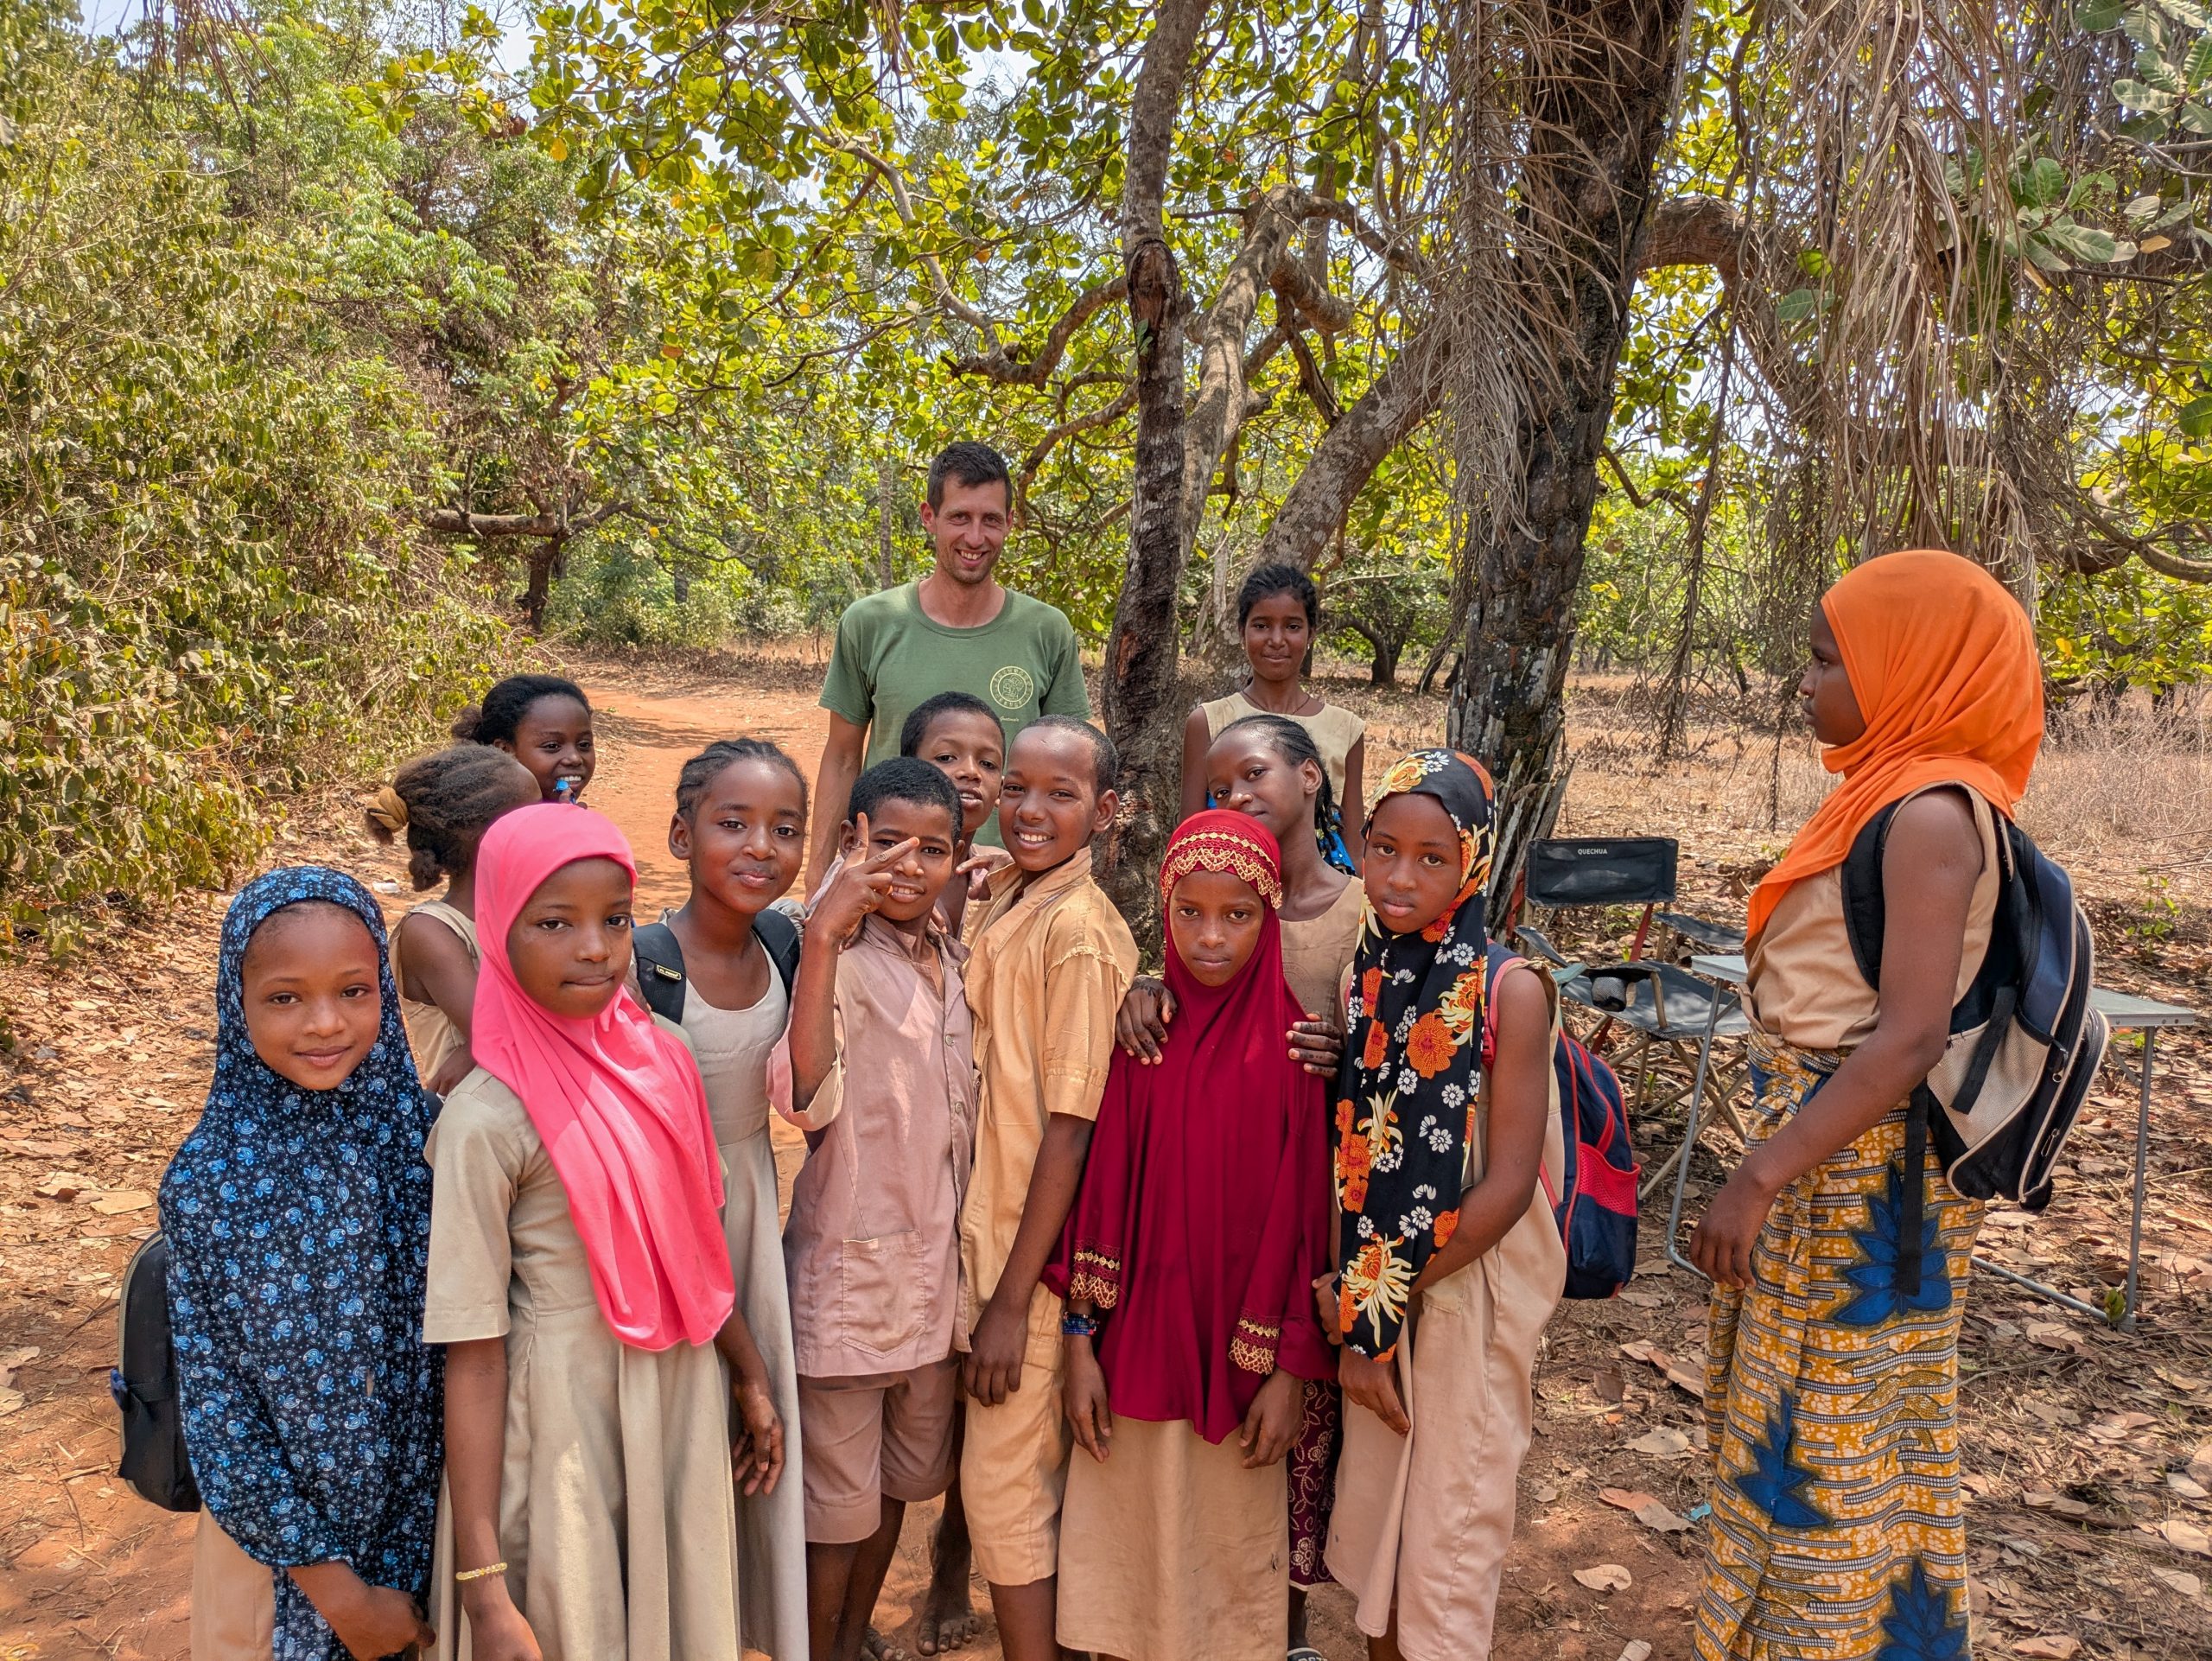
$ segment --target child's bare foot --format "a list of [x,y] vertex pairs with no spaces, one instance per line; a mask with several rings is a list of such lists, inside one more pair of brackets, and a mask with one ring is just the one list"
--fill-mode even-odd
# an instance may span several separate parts
[[950,1653],[966,1645],[983,1631],[983,1620],[973,1612],[969,1592],[967,1553],[962,1552],[957,1565],[941,1560],[934,1571],[918,1622],[917,1645],[924,1656]]
[[867,1661],[914,1661],[913,1656],[870,1626],[862,1642],[861,1651]]

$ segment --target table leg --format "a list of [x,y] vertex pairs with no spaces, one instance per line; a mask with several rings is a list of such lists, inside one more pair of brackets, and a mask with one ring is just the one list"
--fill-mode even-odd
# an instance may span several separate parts
[[2139,1112],[2136,1142],[2130,1246],[2121,1317],[2118,1324],[2120,1331],[2134,1331],[2139,1280],[2139,1258],[2146,1188],[2148,1146],[2157,1028],[2152,1028],[2143,1031],[2143,1052],[2139,1077]]
[[1687,1175],[1698,1133],[1702,1099],[1707,1083],[1711,1052],[1721,1002],[1717,993],[1709,1003],[1707,1019],[1700,1041],[1698,1062],[1683,1141],[1676,1158],[1676,1168],[1665,1244],[1666,1257],[1671,1262],[1694,1273],[1699,1272],[1680,1251],[1679,1227],[1684,1204]]

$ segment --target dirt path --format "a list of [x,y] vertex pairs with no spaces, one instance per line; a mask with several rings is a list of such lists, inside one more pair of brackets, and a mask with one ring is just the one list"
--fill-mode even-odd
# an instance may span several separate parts
[[[112,1480],[116,1416],[106,1395],[117,1276],[152,1222],[151,1196],[164,1161],[197,1113],[213,1059],[210,984],[224,895],[192,895],[157,927],[119,926],[99,948],[64,966],[0,965],[0,1658],[119,1657],[173,1661],[187,1653],[190,1521],[156,1512]],[[2151,1303],[2141,1334],[2121,1335],[1976,1278],[1967,1321],[1964,1396],[1978,1656],[2008,1657],[2032,1639],[2075,1639],[2082,1655],[2178,1657],[2212,1654],[2212,1609],[2177,1575],[2212,1576],[2212,1558],[2191,1553],[2190,1529],[2212,1528],[2212,1508],[2181,1486],[2198,1443],[2212,1459],[2212,1195],[2201,1130],[2212,1103],[2203,1044],[2186,1037],[2167,1047],[2153,1150]],[[1537,1438],[1523,1471],[1521,1528],[1507,1565],[1496,1649],[1501,1658],[1615,1661],[1637,1640],[1658,1661],[1685,1661],[1696,1577],[1695,1531],[1648,1528],[1604,1495],[1647,1497],[1687,1518],[1704,1497],[1699,1412],[1689,1391],[1703,1346],[1701,1287],[1661,1258],[1662,1213],[1646,1219],[1643,1267],[1618,1300],[1563,1307],[1538,1378]],[[776,738],[812,776],[823,720],[813,703],[818,670],[772,658],[712,675],[627,668],[586,671],[605,749],[588,799],[624,827],[639,857],[641,910],[681,901],[684,884],[664,843],[677,770],[708,739],[743,731]],[[1985,1234],[1986,1248],[2091,1292],[2111,1283],[2125,1236],[2124,1187],[2133,1100],[2115,1072],[2089,1111],[2060,1206],[2031,1229],[2001,1214]],[[2105,979],[2155,994],[2212,1003],[2212,928],[2202,907],[2186,907],[2134,951],[2116,887]],[[1686,906],[1720,912],[1730,862],[1757,853],[1759,839],[1721,818],[1720,778],[1668,796],[1663,817],[1707,858],[1685,869]],[[405,909],[402,863],[336,815],[280,843],[270,862],[322,860],[376,883],[392,916]],[[1586,760],[1571,804],[1577,834],[1655,828],[1649,779]],[[879,1613],[886,1631],[912,1647],[931,1508],[917,1508]],[[1338,684],[1330,695],[1368,710],[1384,746],[1426,738],[1434,706]],[[1363,1653],[1340,1592],[1316,1596],[1314,1641],[1331,1661]],[[1662,1158],[1680,1125],[1656,1106],[1637,1121],[1647,1159]],[[1630,1585],[1609,1594],[1584,1588],[1573,1573],[1605,1563],[1627,1569]],[[785,1185],[802,1153],[796,1135],[778,1136]],[[1700,1156],[1694,1189],[1709,1194],[1719,1168]],[[988,1636],[966,1653],[996,1657]],[[2020,1653],[2070,1655],[2063,1643]]]

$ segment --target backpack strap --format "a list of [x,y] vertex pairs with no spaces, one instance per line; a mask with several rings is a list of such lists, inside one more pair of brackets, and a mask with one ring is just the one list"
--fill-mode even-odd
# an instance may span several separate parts
[[787,1002],[792,993],[800,961],[802,937],[796,921],[785,912],[772,907],[762,911],[754,918],[753,931],[766,951],[784,988]]
[[1907,1105],[1899,1225],[1899,1245],[1894,1282],[1898,1294],[1908,1298],[1917,1295],[1922,1285],[1926,1180],[1925,1165],[1931,1115],[1936,1108],[1925,1081],[1914,1088]]
[[[1482,1066],[1486,1072],[1495,1058],[1497,1015],[1496,993],[1504,974],[1515,967],[1527,965],[1539,974],[1545,971],[1505,945],[1492,941],[1486,951],[1483,1027],[1479,1055]],[[1540,1158],[1538,1178],[1548,1204],[1555,1213],[1561,1200]],[[1572,1122],[1573,1105],[1562,1098],[1561,1113]],[[1553,1066],[1557,1066],[1558,1044],[1553,1046]]]
[[1847,932],[1853,959],[1866,984],[1878,990],[1885,929],[1885,901],[1883,867],[1887,836],[1899,803],[1893,803],[1879,810],[1855,837],[1841,869],[1840,881]]
[[639,986],[645,1002],[652,1012],[671,1021],[681,1024],[687,981],[682,947],[672,930],[665,922],[655,922],[634,929],[632,946],[637,961]]
[[[639,984],[647,1007],[665,1019],[680,1024],[688,979],[681,945],[667,923],[658,922],[638,927],[633,932],[633,952],[637,959]],[[791,995],[798,967],[802,938],[796,924],[784,912],[765,909],[755,919],[753,928],[782,985],[787,1002]]]

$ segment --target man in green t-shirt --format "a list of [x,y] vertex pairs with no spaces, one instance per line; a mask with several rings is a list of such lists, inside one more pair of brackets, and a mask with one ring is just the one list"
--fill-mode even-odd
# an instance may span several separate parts
[[[988,445],[963,441],[949,446],[933,461],[920,518],[935,549],[935,566],[928,576],[856,600],[842,615],[820,703],[829,713],[828,734],[817,780],[809,871],[818,875],[831,862],[850,787],[863,767],[897,754],[902,727],[910,710],[937,693],[957,690],[982,698],[998,714],[1007,741],[1041,714],[1090,716],[1075,632],[1058,608],[1002,587],[993,576],[1010,525],[1011,483],[1006,461]],[[995,820],[985,826],[978,839],[996,843]]]

